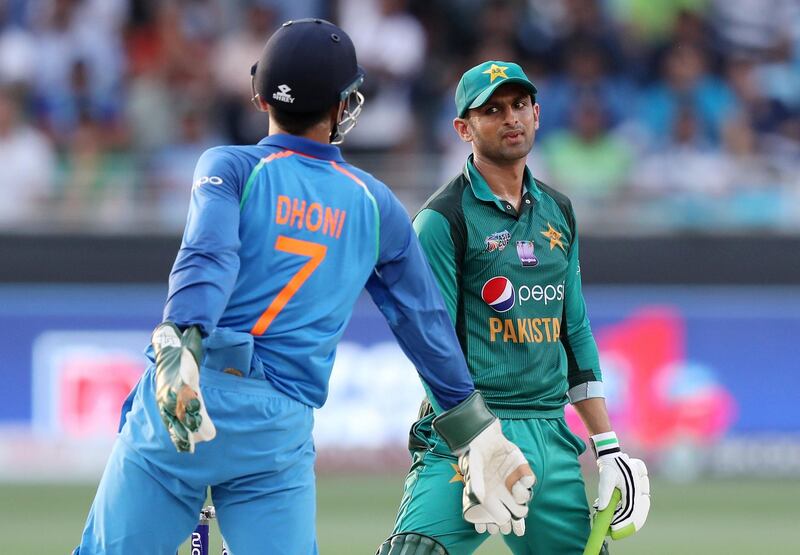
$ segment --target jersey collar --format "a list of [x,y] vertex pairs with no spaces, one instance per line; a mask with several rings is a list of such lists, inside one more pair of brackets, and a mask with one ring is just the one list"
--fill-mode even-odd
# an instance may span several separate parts
[[[467,159],[463,172],[464,175],[470,184],[475,197],[482,201],[494,203],[498,208],[504,212],[508,212],[507,206],[492,192],[486,181],[474,165],[474,157],[471,153]],[[529,169],[526,164],[523,177],[523,202],[529,197],[539,201],[541,195],[541,191],[538,186]]]
[[339,162],[344,162],[339,148],[333,145],[321,143],[313,140],[298,136],[286,134],[277,134],[265,137],[257,144],[263,146],[274,146],[283,149],[293,151],[314,158]]

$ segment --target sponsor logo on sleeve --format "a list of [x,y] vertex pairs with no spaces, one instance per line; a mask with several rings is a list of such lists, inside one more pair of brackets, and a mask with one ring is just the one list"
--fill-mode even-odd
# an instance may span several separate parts
[[193,184],[193,189],[200,187],[206,184],[216,185],[220,185],[223,183],[223,179],[218,176],[204,176],[197,179]]

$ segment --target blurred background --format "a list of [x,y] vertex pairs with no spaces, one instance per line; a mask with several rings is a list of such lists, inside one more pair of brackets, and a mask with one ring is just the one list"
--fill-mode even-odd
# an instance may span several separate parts
[[[121,402],[144,368],[141,351],[158,321],[188,205],[194,162],[211,145],[256,143],[266,132],[266,117],[250,108],[249,70],[272,31],[284,20],[317,15],[338,22],[352,37],[367,75],[365,111],[344,145],[345,157],[388,183],[412,215],[432,192],[459,171],[469,150],[452,131],[454,87],[463,71],[486,58],[519,61],[538,88],[543,121],[529,163],[536,176],[572,197],[581,231],[582,275],[589,312],[601,352],[610,412],[626,450],[646,459],[653,475],[653,511],[643,533],[614,546],[613,553],[799,554],[800,400],[796,385],[800,360],[800,0],[1,0],[0,5],[0,376],[0,541],[11,553],[68,553],[77,541],[116,428]],[[416,375],[369,300],[361,298],[336,360],[329,402],[317,415],[320,551],[324,554],[371,553],[391,528],[409,459],[404,444],[422,394]],[[593,498],[596,470],[585,456],[588,495]],[[505,553],[502,543],[492,539],[480,553]],[[577,433],[586,434],[572,412],[567,417]]]

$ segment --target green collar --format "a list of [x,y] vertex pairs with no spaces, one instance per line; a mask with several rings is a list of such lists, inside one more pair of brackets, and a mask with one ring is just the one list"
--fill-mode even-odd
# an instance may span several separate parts
[[[494,203],[498,208],[504,212],[508,211],[506,206],[491,190],[486,181],[474,165],[474,156],[470,154],[464,167],[463,174],[470,184],[475,197],[481,201]],[[529,196],[538,201],[541,197],[541,191],[526,164],[523,179],[523,201]]]

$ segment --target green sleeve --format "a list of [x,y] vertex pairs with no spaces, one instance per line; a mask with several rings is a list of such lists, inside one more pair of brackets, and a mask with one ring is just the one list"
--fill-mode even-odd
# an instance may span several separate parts
[[591,397],[602,397],[602,376],[600,368],[598,350],[591,329],[582,292],[579,258],[579,243],[576,225],[574,226],[572,240],[568,257],[568,265],[565,280],[565,298],[563,324],[566,333],[562,337],[568,360],[569,399],[572,403]]
[[432,209],[424,209],[418,213],[413,222],[414,228],[419,238],[423,250],[430,264],[444,299],[451,321],[455,326],[458,294],[457,287],[457,275],[454,244],[448,220],[440,213]]

